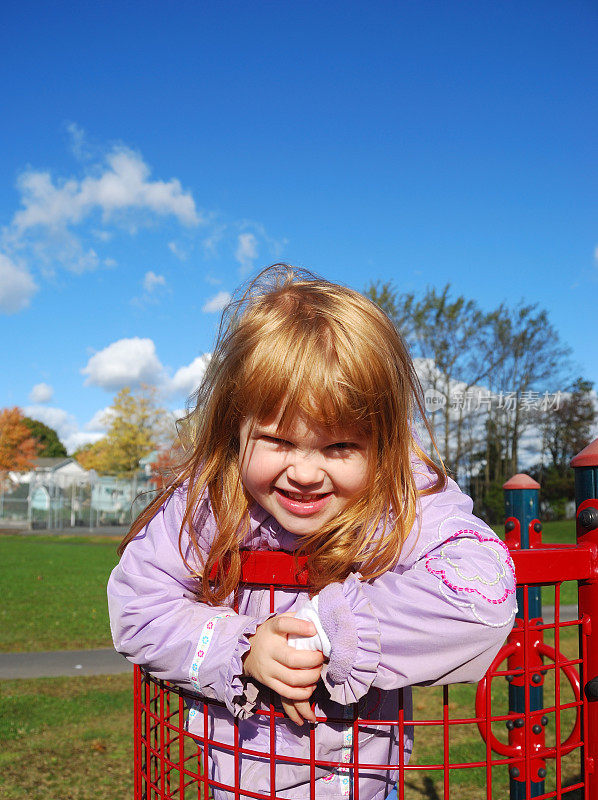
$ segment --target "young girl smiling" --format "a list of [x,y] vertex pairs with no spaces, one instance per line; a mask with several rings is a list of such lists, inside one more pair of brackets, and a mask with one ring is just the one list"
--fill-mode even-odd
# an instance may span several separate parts
[[[346,765],[358,744],[360,763],[387,765],[360,771],[360,800],[384,800],[396,780],[400,746],[407,759],[413,746],[410,728],[400,743],[396,727],[381,723],[362,727],[355,743],[351,724],[339,723],[359,701],[360,716],[379,721],[397,719],[398,689],[417,683],[435,684],[480,680],[510,629],[515,615],[514,569],[506,548],[486,525],[471,514],[472,502],[422,450],[414,432],[416,411],[424,418],[419,384],[410,358],[396,329],[378,307],[358,293],[281,264],[260,274],[224,316],[214,353],[186,425],[185,457],[172,484],[142,513],[121,545],[121,561],[112,574],[108,587],[113,638],[118,651],[150,672],[224,705],[208,704],[211,741],[208,768],[215,798],[230,798],[237,780],[241,795],[302,799],[310,797],[310,723],[326,717],[315,729],[316,798],[351,798],[355,787]],[[308,588],[275,591],[275,614],[269,613],[270,592],[239,585],[243,549],[282,550],[306,557]],[[272,743],[269,722],[253,712],[269,702],[273,694],[286,716],[277,719]],[[238,717],[239,745],[254,753],[233,756],[233,715]],[[273,788],[269,762],[255,752],[276,752]],[[199,723],[200,698],[189,717],[189,730]],[[409,689],[404,692],[405,718],[410,718]]]

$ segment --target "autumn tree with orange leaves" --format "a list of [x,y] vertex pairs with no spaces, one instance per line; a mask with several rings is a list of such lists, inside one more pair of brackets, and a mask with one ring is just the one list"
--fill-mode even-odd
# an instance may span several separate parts
[[164,449],[158,452],[157,458],[150,464],[152,475],[149,482],[159,491],[163,490],[170,483],[177,473],[177,468],[180,464],[183,458],[183,453],[178,439],[170,449]]
[[31,431],[24,421],[23,415],[19,407],[0,409],[0,480],[3,480],[8,471],[17,471],[26,470],[32,467],[34,459],[39,449],[39,443],[32,435]]

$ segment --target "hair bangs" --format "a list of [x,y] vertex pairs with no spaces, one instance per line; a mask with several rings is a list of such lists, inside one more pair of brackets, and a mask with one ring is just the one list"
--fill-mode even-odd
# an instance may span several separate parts
[[372,433],[372,410],[369,406],[368,393],[354,381],[355,364],[347,365],[339,354],[334,335],[327,320],[297,316],[284,318],[270,333],[262,327],[258,342],[246,359],[236,387],[235,405],[241,417],[251,416],[257,420],[264,421],[278,418],[280,431],[287,430],[299,416],[330,431],[355,430],[362,434]]

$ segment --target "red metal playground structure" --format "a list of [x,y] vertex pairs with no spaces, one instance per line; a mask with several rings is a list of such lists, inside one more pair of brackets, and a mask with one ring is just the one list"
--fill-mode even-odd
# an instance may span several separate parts
[[[576,544],[542,545],[538,509],[538,484],[526,475],[517,475],[505,484],[506,539],[516,566],[519,612],[513,632],[479,684],[414,689],[414,711],[408,716],[400,697],[396,717],[381,724],[398,725],[400,742],[406,726],[415,726],[415,751],[409,764],[402,763],[390,765],[367,765],[359,761],[359,739],[369,721],[359,717],[358,703],[341,723],[354,730],[351,760],[341,766],[350,778],[347,798],[359,800],[359,772],[369,768],[398,770],[397,798],[489,799],[558,798],[598,800],[598,438],[573,459],[576,493]],[[284,742],[275,732],[280,713],[272,705],[257,711],[270,721],[270,750],[258,753],[251,749],[251,742],[240,747],[236,725],[232,745],[211,739],[207,711],[216,701],[203,702],[203,736],[191,735],[186,731],[187,701],[198,698],[135,668],[135,800],[199,798],[208,800],[216,790],[219,796],[276,800],[274,779],[267,794],[239,784],[238,771],[235,785],[217,784],[202,767],[212,746],[232,750],[237,766],[241,754],[269,759],[272,777],[280,763],[303,763],[310,777],[312,800],[318,800],[320,782],[315,780],[315,768],[330,770],[340,765],[315,759],[315,726],[311,726],[309,759],[297,759],[285,751]],[[284,553],[253,553],[244,566],[243,581],[268,588],[273,601],[275,588],[296,584],[294,558]]]

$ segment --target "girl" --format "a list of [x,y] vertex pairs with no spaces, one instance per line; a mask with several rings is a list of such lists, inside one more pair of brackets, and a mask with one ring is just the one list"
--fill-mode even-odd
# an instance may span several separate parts
[[[397,717],[399,687],[480,680],[510,630],[516,609],[513,566],[505,547],[487,526],[471,514],[472,502],[421,449],[414,432],[416,410],[425,419],[414,367],[393,324],[378,307],[356,292],[281,264],[265,270],[225,314],[213,356],[197,395],[196,409],[187,416],[185,458],[170,486],[140,515],[120,547],[121,559],[108,585],[112,632],[116,649],[151,673],[225,704],[209,706],[210,738],[226,745],[210,747],[209,776],[224,786],[270,795],[271,769],[266,759],[242,754],[235,777],[232,715],[239,717],[239,746],[309,760],[310,722],[326,717],[315,729],[315,758],[336,765],[316,767],[316,797],[328,799],[352,797],[352,773],[341,765],[353,759],[352,725],[342,723],[356,701],[362,718],[388,720]],[[306,556],[310,591],[278,591],[275,595],[277,614],[269,614],[269,592],[239,587],[241,549],[283,550]],[[382,723],[359,728],[359,762],[397,765],[401,746],[407,759],[412,749],[411,730],[400,743],[395,727]],[[275,796],[300,800],[310,797],[310,765],[275,760]],[[363,800],[384,800],[397,779],[396,769],[362,769],[358,796]],[[275,742],[270,742],[270,725],[256,711],[270,698],[273,692],[286,716],[276,719]],[[233,797],[225,788],[215,788],[214,798]],[[409,690],[405,692],[405,718],[411,718]],[[188,729],[202,726],[192,710]]]

